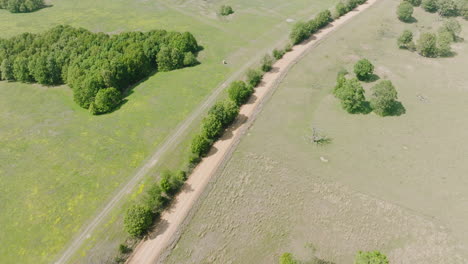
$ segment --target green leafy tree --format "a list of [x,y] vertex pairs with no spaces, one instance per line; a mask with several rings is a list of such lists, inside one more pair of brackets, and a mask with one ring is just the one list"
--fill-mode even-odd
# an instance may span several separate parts
[[402,21],[407,22],[411,21],[413,12],[413,5],[406,1],[402,1],[397,8],[397,14],[398,18]]
[[184,54],[183,65],[187,67],[189,66],[193,66],[197,64],[198,64],[198,62],[195,55],[191,52],[187,52]]
[[4,59],[1,64],[0,67],[1,78],[0,79],[5,80],[14,80],[13,64],[12,63],[9,59]]
[[457,16],[458,14],[458,9],[456,3],[452,0],[438,0],[437,5],[439,14],[442,16],[446,17],[451,16]]
[[234,13],[234,12],[231,6],[226,5],[222,5],[220,8],[220,12],[219,10],[220,15],[225,16],[227,16]]
[[427,57],[437,57],[438,53],[437,44],[437,38],[435,34],[431,33],[422,33],[418,41],[417,46],[418,51],[422,56]]
[[182,171],[174,172],[167,170],[166,170],[161,173],[160,188],[163,192],[170,196],[172,196],[178,192],[183,185],[185,180],[185,172]]
[[272,53],[274,58],[277,60],[281,59],[284,56],[285,52],[286,51],[282,50],[274,49]]
[[103,89],[100,89],[97,93],[94,101],[90,106],[90,110],[92,114],[100,114],[107,113],[111,111],[117,107],[121,102],[122,101],[122,97],[120,91],[115,88],[107,88]]
[[399,48],[413,50],[415,47],[415,45],[413,41],[413,34],[411,31],[407,30],[405,30],[399,37],[397,41]]
[[329,11],[331,10],[323,10],[325,11],[321,11],[314,19],[316,22],[319,29],[324,27],[328,25],[331,21],[333,21],[331,12]]
[[451,32],[447,31],[441,31],[438,33],[437,40],[437,47],[438,55],[444,57],[449,56],[452,54],[451,45],[454,40],[453,34]]
[[391,114],[396,102],[397,98],[397,92],[391,81],[387,80],[382,80],[371,89],[372,95],[370,102],[372,108],[375,113],[381,116],[385,116]]
[[283,253],[285,254],[281,255],[279,262],[281,264],[298,264],[298,262],[296,261],[291,253]]
[[222,134],[223,130],[223,125],[219,119],[214,115],[209,114],[203,119],[202,126],[202,132],[208,139],[212,139],[212,140],[216,139]]
[[144,206],[138,205],[134,205],[128,209],[125,215],[124,220],[124,228],[131,236],[135,237],[139,237],[143,235],[148,229],[151,225],[153,220],[153,215],[150,209]]
[[147,207],[151,209],[152,213],[155,214],[159,213],[163,210],[165,205],[167,204],[168,200],[163,194],[160,184],[155,183],[151,185],[151,186],[146,193],[145,198],[145,203]]
[[239,107],[233,100],[229,99],[225,99],[216,103],[209,111],[208,114],[216,117],[216,119],[220,121],[223,127],[227,127],[229,125],[234,121],[237,116],[239,112]]
[[404,0],[407,1],[412,5],[416,7],[421,5],[422,0]]
[[339,96],[343,109],[350,113],[357,113],[363,111],[365,108],[366,99],[364,94],[364,90],[361,85],[357,79],[350,79],[352,80],[347,80],[341,89]]
[[290,34],[290,39],[293,44],[298,44],[305,40],[310,36],[309,31],[307,25],[307,23],[300,21],[296,23],[295,23]]
[[337,76],[337,83],[333,91],[333,95],[334,94],[336,98],[341,99],[343,99],[343,95],[342,91],[347,81],[346,76],[345,78],[346,73],[344,72],[339,72]]
[[458,36],[461,32],[461,26],[459,22],[454,18],[448,18],[450,19],[446,19],[443,24],[439,30],[439,32],[449,32],[452,36],[454,42],[458,37]]
[[344,15],[349,12],[348,6],[344,3],[343,2],[339,2],[336,6],[335,9],[337,16],[340,17]]
[[28,63],[28,59],[24,57],[20,56],[17,56],[15,60],[13,66],[13,73],[15,77],[16,80],[22,82],[28,82],[32,81],[32,77],[29,73]]
[[432,13],[437,11],[438,7],[437,2],[437,0],[422,0],[422,4],[421,5],[423,8],[425,10]]
[[374,67],[370,61],[366,59],[361,59],[355,64],[354,68],[354,72],[359,80],[367,80],[372,76],[374,69]]
[[209,151],[213,143],[213,141],[209,139],[203,134],[200,134],[195,136],[192,140],[191,145],[191,151],[197,158],[202,157],[204,157]]
[[252,86],[244,84],[246,83],[242,81],[236,81],[232,83],[228,89],[228,94],[230,99],[235,102],[239,106],[247,102],[253,92],[253,90]]
[[387,257],[378,251],[374,251],[366,252],[359,251],[356,256],[354,264],[389,264]]
[[269,72],[272,68],[274,61],[274,59],[270,56],[272,55],[266,54],[262,59],[261,63],[261,67],[262,71],[267,72]]
[[253,87],[256,87],[261,81],[263,77],[263,73],[259,70],[251,69],[249,69],[246,74],[247,78],[247,83]]
[[41,8],[45,5],[43,0],[0,0],[0,9],[6,9],[13,13],[23,13],[32,12]]

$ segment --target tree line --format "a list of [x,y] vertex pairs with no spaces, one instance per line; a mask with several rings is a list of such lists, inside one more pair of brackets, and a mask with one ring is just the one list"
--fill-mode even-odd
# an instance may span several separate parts
[[41,8],[45,6],[44,0],[0,0],[0,9],[6,9],[12,13],[23,13],[32,12]]
[[157,71],[168,71],[197,64],[196,55],[200,48],[194,36],[188,32],[181,33],[162,30],[155,30],[148,32],[128,32],[115,35],[110,35],[102,33],[94,33],[82,28],[60,25],[40,34],[26,33],[7,39],[0,39],[0,79],[23,82],[35,82],[45,85],[58,85],[66,83],[72,88],[75,102],[82,107],[88,109],[94,114],[106,113],[115,109],[121,102],[127,88],[131,85]]
[[[389,260],[388,260],[387,256],[378,251],[370,251],[362,252],[364,251],[359,251],[356,255],[353,263],[356,264],[389,264]],[[291,253],[285,253],[280,256],[279,261],[280,264],[295,264],[310,263],[309,261],[305,262],[300,261],[295,258]],[[321,260],[315,260],[317,261],[312,261],[312,263],[333,263]]]

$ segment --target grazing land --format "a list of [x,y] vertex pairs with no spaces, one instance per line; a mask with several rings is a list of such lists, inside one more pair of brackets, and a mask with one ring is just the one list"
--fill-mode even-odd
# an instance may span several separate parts
[[[271,99],[222,172],[212,181],[182,233],[180,240],[164,263],[275,263],[284,252],[290,252],[302,260],[309,260],[315,257],[331,263],[352,263],[357,250],[379,250],[388,256],[390,263],[468,263],[468,227],[465,223],[468,216],[466,208],[468,181],[465,175],[468,167],[465,161],[468,136],[464,131],[468,128],[466,101],[468,77],[465,72],[468,60],[468,47],[466,40],[453,43],[454,55],[446,58],[427,58],[397,47],[397,37],[407,28],[414,32],[437,31],[443,19],[416,7],[413,16],[418,21],[408,24],[399,21],[395,11],[400,1],[390,0],[379,2],[325,40],[292,69]],[[341,108],[340,103],[332,94],[338,72],[344,68],[351,73],[355,62],[366,57],[376,66],[374,73],[381,79],[391,80],[398,92],[398,99],[406,109],[402,115],[381,117],[375,114],[349,114]],[[319,145],[310,142],[313,127],[332,140],[329,144]],[[468,39],[468,22],[459,19],[463,29],[460,37]],[[367,97],[376,81],[363,84]]]
[[[244,72],[246,64],[258,61],[263,54],[278,45],[284,45],[291,26],[286,19],[307,19],[318,11],[333,6],[337,1],[312,1],[304,0],[284,1],[236,0],[229,3],[236,12],[222,19],[217,14],[222,1],[140,1],[126,0],[78,1],[51,1],[50,7],[26,14],[12,14],[6,10],[0,10],[0,38],[7,38],[26,32],[39,33],[61,24],[82,27],[94,32],[119,33],[125,31],[162,29],[192,33],[203,48],[198,57],[201,64],[194,67],[156,74],[136,85],[117,112],[100,116],[90,116],[88,111],[75,105],[70,88],[66,86],[46,87],[38,85],[13,82],[0,82],[0,224],[0,258],[7,263],[48,263],[54,260],[84,223],[90,220],[121,186],[125,184],[145,160],[171,133],[212,91],[229,77]],[[97,237],[92,234],[89,242],[76,258],[76,262],[101,262],[102,258],[113,255],[118,243],[126,236],[119,225],[121,220],[120,211],[115,211]],[[167,157],[163,166],[174,167],[182,163],[188,141],[184,141]],[[89,251],[96,243],[99,249],[90,256]],[[131,198],[138,197],[141,187]],[[224,58],[228,65],[220,64]]]

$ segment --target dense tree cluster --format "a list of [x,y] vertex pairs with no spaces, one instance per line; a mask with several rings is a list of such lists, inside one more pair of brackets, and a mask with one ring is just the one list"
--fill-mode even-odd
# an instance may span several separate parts
[[[423,9],[427,11],[432,13],[437,12],[442,16],[447,17],[461,16],[468,20],[468,0],[422,0],[421,5]],[[405,0],[411,2],[417,0]]]
[[66,83],[72,88],[75,102],[84,108],[90,109],[93,114],[104,113],[112,110],[121,102],[122,94],[126,88],[157,70],[168,71],[192,65],[196,63],[195,55],[199,49],[196,39],[190,33],[168,32],[164,30],[157,30],[144,33],[140,32],[129,32],[111,36],[103,33],[93,33],[82,28],[78,29],[68,26],[59,26],[40,34],[25,33],[9,39],[0,39],[0,75],[2,79],[24,82],[36,82],[46,85],[55,85]]
[[6,9],[10,11],[12,13],[23,13],[32,12],[41,8],[44,7],[44,0],[0,0],[0,9]]
[[308,38],[317,31],[327,25],[333,20],[331,14],[330,10],[326,10],[319,13],[315,18],[308,21],[309,22],[304,22],[300,21],[295,24],[290,34],[290,38],[293,44],[297,44],[303,41]]

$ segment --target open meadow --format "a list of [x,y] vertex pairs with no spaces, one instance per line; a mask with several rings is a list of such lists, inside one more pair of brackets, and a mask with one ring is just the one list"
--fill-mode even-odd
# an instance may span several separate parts
[[[468,21],[458,19],[462,27],[461,40],[453,44],[453,56],[442,58],[427,58],[397,47],[397,37],[406,29],[413,30],[416,40],[421,32],[436,32],[442,20],[438,15],[425,12],[420,8],[415,8],[413,23],[402,23],[397,18],[395,12],[399,0],[382,0],[332,34],[291,69],[240,144],[225,168],[213,179],[181,233],[181,237],[164,263],[276,263],[283,252],[291,252],[300,260],[315,263],[352,263],[357,250],[378,250],[387,255],[391,263],[405,264],[450,263],[462,264],[468,262],[468,209],[468,185],[466,156],[468,136],[468,109],[466,105],[468,93]],[[382,117],[375,114],[349,114],[341,108],[339,101],[332,94],[338,72],[344,69],[352,73],[354,64],[361,58],[368,58],[375,66],[375,72],[380,80],[391,80],[398,91],[398,99],[405,109],[401,115]],[[331,140],[328,144],[318,145],[310,142],[314,128]],[[367,97],[378,80],[363,84]]]
[[[56,259],[72,238],[133,175],[145,161],[184,119],[206,99],[212,91],[230,77],[239,78],[249,65],[257,62],[268,51],[275,47],[285,45],[291,25],[285,20],[309,18],[317,12],[336,4],[336,0],[318,1],[298,0],[286,1],[236,0],[228,2],[236,12],[227,18],[221,18],[216,13],[224,1],[191,0],[187,1],[152,0],[148,1],[118,0],[80,1],[63,0],[50,2],[51,6],[32,13],[14,14],[0,9],[0,38],[7,38],[26,32],[39,33],[61,24],[83,27],[94,32],[118,33],[126,31],[161,29],[191,32],[203,48],[198,57],[202,64],[192,67],[153,75],[133,87],[126,103],[113,113],[95,117],[74,103],[71,90],[67,86],[49,87],[5,81],[0,82],[0,203],[0,258],[2,263],[49,263]],[[120,207],[101,230],[100,235],[89,234],[91,242],[74,258],[76,262],[100,262],[113,256],[118,245],[126,236],[120,226]],[[194,124],[185,140],[164,159],[165,163],[154,170],[152,177],[162,167],[176,168],[185,162],[188,141],[198,126]],[[94,254],[95,260],[87,252],[105,236],[108,240]],[[136,199],[143,185],[131,197]],[[222,65],[223,58],[228,61],[228,65]]]

